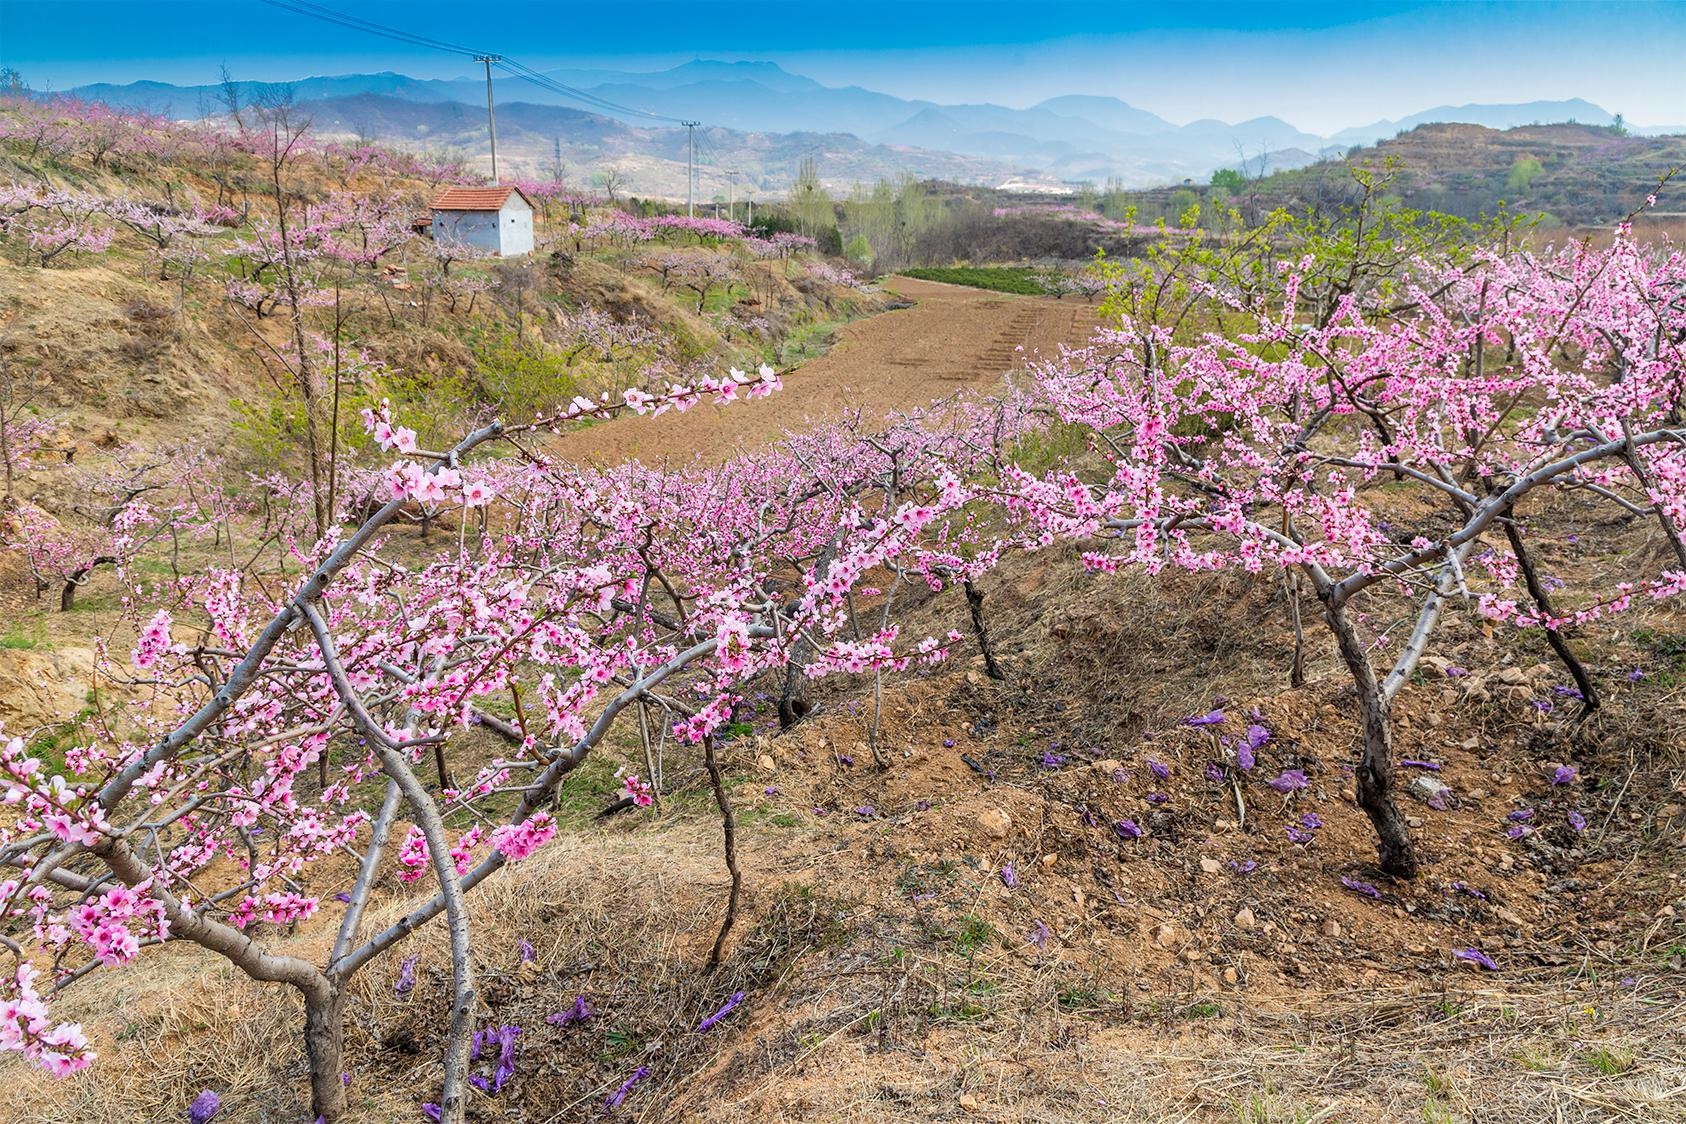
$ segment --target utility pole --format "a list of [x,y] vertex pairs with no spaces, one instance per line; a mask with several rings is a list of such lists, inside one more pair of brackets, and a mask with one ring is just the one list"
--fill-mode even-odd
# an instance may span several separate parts
[[688,216],[694,217],[694,200],[693,187],[695,178],[694,167],[694,128],[699,125],[700,121],[682,121],[681,123],[687,130],[687,206]]
[[738,170],[732,169],[725,172],[728,179],[728,221],[735,221],[735,177],[740,174]]
[[499,182],[497,167],[495,119],[491,67],[491,63],[501,61],[502,56],[488,55],[486,56],[475,56],[475,61],[481,61],[485,66],[487,90],[488,114],[491,155],[491,176],[494,186]]

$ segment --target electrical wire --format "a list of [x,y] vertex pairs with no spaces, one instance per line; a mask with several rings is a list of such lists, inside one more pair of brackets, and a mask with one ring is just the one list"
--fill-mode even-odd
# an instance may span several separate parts
[[682,125],[682,119],[624,105],[560,82],[542,73],[508,59],[499,59],[493,65],[513,76],[544,89],[617,113],[631,114],[654,120]]
[[299,15],[400,42],[479,60],[490,58],[500,71],[537,87],[615,114],[624,114],[677,124],[682,124],[680,119],[624,105],[560,82],[536,70],[492,52],[480,50],[387,26],[306,0],[263,0],[267,5]]

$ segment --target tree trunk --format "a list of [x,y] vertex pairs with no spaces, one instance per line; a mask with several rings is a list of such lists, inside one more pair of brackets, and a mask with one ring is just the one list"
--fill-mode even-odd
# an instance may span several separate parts
[[[788,730],[804,718],[811,709],[805,668],[815,653],[815,647],[806,634],[799,634],[793,641],[788,663],[786,679],[778,707],[781,732]],[[824,581],[841,545],[840,535],[824,547],[816,559],[815,573],[817,580]]]
[[344,1079],[344,1018],[346,997],[343,990],[323,981],[321,988],[304,991],[306,1009],[305,1032],[305,1047],[309,1065],[312,1115],[326,1124],[334,1124],[346,1114],[347,1104]]
[[781,732],[788,730],[804,718],[811,708],[802,661],[808,654],[803,652],[803,647],[810,647],[805,640],[797,640],[798,649],[787,668],[786,680],[778,706],[780,728]]
[[69,575],[61,592],[60,607],[62,612],[72,611],[77,589],[84,584],[95,568],[101,564],[116,564],[116,558],[112,556],[99,556]]
[[[1581,693],[1583,706],[1582,717],[1600,707],[1600,699],[1595,687],[1583,665],[1570,647],[1562,629],[1547,628],[1545,632],[1548,643],[1573,679]],[[1549,616],[1556,616],[1547,592],[1539,579],[1531,557],[1526,550],[1514,517],[1504,521],[1504,528],[1528,590],[1540,610]]]
[[722,771],[716,755],[713,736],[704,737],[705,762],[722,819],[724,860],[731,878],[729,894],[725,912],[708,960],[708,970],[712,972],[720,965],[725,944],[737,915],[742,882],[742,876],[736,861],[735,838],[735,815],[725,789]]
[[963,586],[968,606],[973,631],[985,661],[986,672],[991,679],[1004,680],[1008,678],[997,662],[990,639],[983,613],[984,594],[968,579],[963,579]]
[[1326,619],[1337,639],[1339,651],[1357,687],[1363,737],[1362,751],[1354,771],[1358,803],[1370,819],[1378,837],[1378,863],[1385,872],[1403,878],[1414,878],[1419,869],[1406,822],[1393,800],[1394,779],[1391,734],[1390,703],[1384,695],[1362,639],[1340,605],[1328,603],[1325,610]]

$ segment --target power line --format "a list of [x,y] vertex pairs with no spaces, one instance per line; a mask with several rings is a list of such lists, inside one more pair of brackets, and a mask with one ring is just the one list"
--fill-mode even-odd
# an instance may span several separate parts
[[560,82],[536,70],[492,52],[480,50],[387,26],[305,0],[262,0],[266,4],[289,12],[411,45],[460,55],[478,62],[489,56],[496,58],[499,69],[530,84],[601,109],[680,125],[679,119],[624,105]]
[[552,92],[558,93],[591,106],[615,113],[629,114],[676,124],[683,124],[680,119],[626,106],[559,82],[522,64],[505,59],[498,66],[511,76]]
[[424,47],[467,56],[484,53],[469,48],[379,24],[345,13],[341,13],[306,0],[262,0],[267,4],[301,15],[326,21],[345,27]]

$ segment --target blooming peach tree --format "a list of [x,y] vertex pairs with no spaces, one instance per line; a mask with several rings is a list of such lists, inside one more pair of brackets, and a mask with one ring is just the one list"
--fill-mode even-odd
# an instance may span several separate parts
[[[1224,330],[1201,329],[1199,313],[1170,322],[1125,312],[1118,327],[1034,371],[1051,410],[1090,431],[1106,468],[1094,474],[1069,465],[1039,476],[1008,467],[1002,479],[1004,502],[1024,521],[1020,540],[1037,546],[1061,538],[1110,540],[1083,555],[1091,569],[1289,571],[1307,580],[1357,692],[1363,739],[1355,768],[1357,800],[1377,830],[1381,867],[1398,876],[1414,875],[1419,861],[1395,801],[1391,703],[1412,674],[1447,609],[1465,605],[1487,621],[1544,629],[1577,680],[1576,694],[1595,706],[1595,687],[1564,638],[1575,625],[1686,590],[1686,432],[1681,397],[1686,371],[1686,255],[1668,246],[1651,251],[1624,232],[1607,251],[1579,243],[1545,253],[1479,251],[1458,260],[1436,253],[1411,258],[1383,286],[1343,291],[1313,325],[1303,321],[1301,279],[1331,269],[1313,254],[1276,264],[1274,277],[1231,285],[1216,271],[1176,279]],[[1556,532],[1605,515],[1647,521],[1667,548],[1654,572],[1602,573],[1579,588],[1547,590],[1526,543],[1536,522]],[[1569,494],[1604,511],[1588,515],[1562,501]]]
[[[871,574],[941,581],[970,525],[960,512],[971,496],[955,472],[979,464],[1012,423],[983,408],[905,420],[870,439],[848,425],[825,429],[778,452],[688,472],[577,469],[536,458],[477,460],[473,450],[581,418],[678,410],[770,394],[779,376],[766,369],[610,399],[578,399],[562,413],[519,425],[489,424],[445,451],[430,451],[383,406],[364,414],[372,440],[397,459],[371,475],[385,501],[347,533],[286,540],[307,576],[286,590],[264,576],[216,565],[176,580],[164,605],[127,601],[137,640],[128,652],[108,652],[102,676],[134,693],[130,730],[101,725],[51,769],[14,737],[0,751],[0,791],[14,812],[0,831],[0,913],[14,940],[14,971],[0,975],[6,1015],[0,1042],[58,1073],[91,1063],[94,1053],[78,1027],[52,1021],[49,997],[94,972],[125,967],[149,944],[189,941],[222,956],[256,980],[287,984],[303,995],[313,1111],[331,1122],[345,1113],[343,1029],[350,979],[421,926],[442,917],[450,938],[454,997],[440,1118],[462,1118],[477,984],[464,894],[557,837],[550,806],[560,782],[593,752],[622,713],[653,709],[677,742],[701,746],[723,810],[729,811],[712,743],[752,678],[795,661],[810,675],[903,669],[942,660],[961,634],[909,639],[884,619],[861,631],[850,600]],[[418,502],[462,510],[458,540],[419,565],[387,550],[392,521]],[[332,948],[321,962],[271,948],[265,934],[330,910],[340,911]],[[378,878],[395,864],[400,882],[433,888],[399,921],[374,930],[363,919]],[[650,780],[625,778],[632,803],[651,800]],[[487,755],[476,728],[503,740],[506,751]],[[439,774],[433,791],[419,777],[430,764]]]

